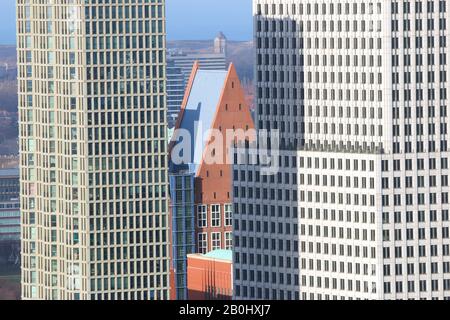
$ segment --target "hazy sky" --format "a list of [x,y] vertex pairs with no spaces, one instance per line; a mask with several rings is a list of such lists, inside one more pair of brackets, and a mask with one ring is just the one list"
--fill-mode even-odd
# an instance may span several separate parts
[[0,44],[13,44],[16,42],[15,35],[15,6],[16,0],[1,0],[0,19]]
[[196,39],[213,39],[218,31],[223,31],[229,40],[250,40],[252,37],[252,28],[253,24],[252,17],[252,0],[166,0],[167,8],[167,31],[169,40]]
[[[219,31],[223,31],[226,36],[231,40],[250,40],[252,36],[251,0],[166,0],[167,12],[167,31],[169,40],[206,39],[212,39]],[[16,0],[1,0],[0,19],[0,44],[11,44],[15,43],[15,4]]]

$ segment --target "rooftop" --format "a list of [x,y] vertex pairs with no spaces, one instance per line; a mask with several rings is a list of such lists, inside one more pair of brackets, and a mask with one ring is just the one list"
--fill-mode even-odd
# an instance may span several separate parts
[[208,138],[207,133],[212,128],[220,98],[224,87],[228,71],[223,70],[204,70],[198,69],[195,74],[187,102],[182,114],[182,119],[178,128],[187,130],[192,138],[190,140],[190,164],[194,164],[194,171],[196,172],[201,162]]
[[204,257],[215,259],[226,260],[232,262],[232,250],[214,250],[204,255]]
[[224,36],[223,32],[219,32],[217,36],[216,35],[216,39],[225,39],[226,40],[227,39],[225,35]]
[[189,52],[177,51],[173,51],[169,53],[168,58],[168,62],[176,60],[199,60],[215,58],[220,58],[225,59],[225,57],[222,53],[206,52]]

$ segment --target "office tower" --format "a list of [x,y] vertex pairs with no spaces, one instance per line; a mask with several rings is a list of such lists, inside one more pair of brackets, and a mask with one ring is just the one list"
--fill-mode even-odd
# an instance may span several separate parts
[[183,73],[181,68],[176,66],[174,60],[168,60],[167,63],[167,108],[168,124],[169,128],[174,128],[183,101],[185,89],[185,81]]
[[168,176],[166,151],[165,60],[165,13],[163,0],[106,2],[78,0],[42,1],[31,0],[17,0],[18,35],[18,67],[21,161],[22,259],[22,294],[24,299],[91,299],[95,300],[134,299],[167,299],[169,295],[168,205],[167,200]]
[[232,63],[227,71],[201,70],[197,62],[193,68],[171,145],[170,183],[174,268],[176,272],[177,298],[185,300],[187,292],[186,283],[187,253],[207,253],[215,250],[232,248],[232,160],[228,155],[234,141],[254,140],[254,126],[236,70]]
[[9,265],[19,264],[20,258],[20,217],[19,188],[19,169],[0,169],[0,266],[1,268],[4,264]]
[[[257,95],[257,129],[280,130],[279,171],[273,176],[260,175],[260,166],[243,164],[235,166],[235,190],[247,189],[247,194],[235,193],[235,299],[450,299],[450,284],[448,176],[448,51],[450,5],[448,1],[294,1],[254,0]],[[249,190],[253,190],[254,198],[248,197]],[[257,179],[247,181],[250,174]]]

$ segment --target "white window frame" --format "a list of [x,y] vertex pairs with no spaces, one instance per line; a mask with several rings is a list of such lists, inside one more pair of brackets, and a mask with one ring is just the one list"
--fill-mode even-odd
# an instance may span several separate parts
[[224,214],[225,222],[224,220],[225,227],[231,227],[233,224],[233,205],[231,204],[225,204],[224,207]]
[[[211,227],[221,227],[222,223],[221,222],[221,205],[219,204],[214,204],[216,205],[211,205],[210,208]],[[214,211],[215,208],[218,208],[218,211]],[[217,215],[218,213],[218,217]],[[218,221],[218,225],[217,223]]]
[[[222,245],[221,236],[222,234],[219,232],[212,232],[211,235],[211,251],[218,250],[219,250],[223,247],[220,246]],[[215,237],[219,237],[217,238],[215,240]]]
[[207,206],[205,205],[198,205],[197,208],[197,227],[200,228],[207,228],[208,226],[208,221]]
[[232,232],[226,232],[225,235],[225,250],[232,250],[233,246],[233,237]]
[[205,254],[207,253],[208,249],[208,234],[206,233],[198,233],[197,243],[198,247],[197,248],[198,253]]

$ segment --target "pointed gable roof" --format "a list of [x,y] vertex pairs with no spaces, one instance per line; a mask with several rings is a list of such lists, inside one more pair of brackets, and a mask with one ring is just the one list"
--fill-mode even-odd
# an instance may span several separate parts
[[226,71],[198,70],[195,77],[188,101],[184,110],[180,128],[188,130],[193,138],[191,141],[192,159],[192,163],[196,165],[200,164],[207,141],[207,131],[211,129],[214,122],[216,111],[224,84],[227,73]]
[[184,99],[179,117],[175,129],[184,129],[188,131],[192,137],[191,142],[191,157],[189,165],[193,166],[191,170],[197,171],[198,167],[202,160],[203,152],[208,141],[207,131],[211,129],[214,122],[217,108],[218,107],[227,76],[228,71],[222,70],[200,70],[197,62],[193,68]]
[[[230,88],[234,88],[234,80],[239,81],[235,67],[231,63],[228,71],[218,70],[201,70],[198,63],[195,63],[189,80],[184,99],[175,129],[183,129],[188,131],[190,135],[190,157],[189,162],[180,166],[176,166],[176,170],[188,170],[197,175],[203,162],[203,159],[209,143],[211,139],[210,130],[218,126],[219,111],[225,100],[230,98]],[[248,108],[243,108],[241,112],[248,112],[242,119],[247,119],[253,129],[253,122]],[[170,146],[170,150],[179,143],[184,144],[188,142],[182,141],[178,142],[178,136],[175,134]],[[245,103],[241,87],[239,85],[239,90],[236,98]],[[231,117],[231,119],[237,115],[237,114]]]

